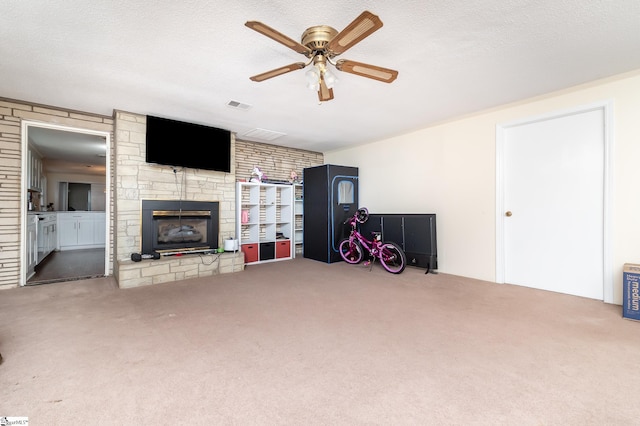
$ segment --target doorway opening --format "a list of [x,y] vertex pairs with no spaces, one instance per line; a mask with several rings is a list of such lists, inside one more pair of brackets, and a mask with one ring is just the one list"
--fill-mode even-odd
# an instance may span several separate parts
[[[21,231],[22,235],[20,285],[33,285],[106,276],[110,273],[110,213],[109,209],[111,172],[109,157],[111,142],[110,132],[92,130],[31,121],[22,121],[22,188]],[[69,202],[69,197],[77,203],[78,207]],[[66,190],[61,192],[63,186]]]

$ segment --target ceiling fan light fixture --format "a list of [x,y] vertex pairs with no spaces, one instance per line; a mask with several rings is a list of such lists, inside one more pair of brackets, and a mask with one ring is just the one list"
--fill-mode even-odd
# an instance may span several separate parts
[[323,74],[323,77],[326,84],[329,89],[333,88],[338,80],[334,74],[327,69],[326,68]]
[[319,89],[321,73],[317,66],[311,66],[307,72],[306,71],[305,76],[307,83],[307,87],[309,90],[318,91]]
[[334,74],[328,69],[327,63],[333,66],[338,70],[387,83],[392,83],[399,73],[395,70],[343,59],[334,62],[334,58],[343,53],[382,27],[382,22],[378,16],[368,11],[365,11],[340,32],[329,26],[325,25],[312,26],[304,31],[300,43],[288,37],[274,29],[258,21],[247,21],[246,26],[307,57],[309,62],[299,62],[249,77],[251,80],[259,82],[312,65],[305,75],[307,88],[318,92],[319,102],[325,102],[334,98],[332,89],[338,80]]

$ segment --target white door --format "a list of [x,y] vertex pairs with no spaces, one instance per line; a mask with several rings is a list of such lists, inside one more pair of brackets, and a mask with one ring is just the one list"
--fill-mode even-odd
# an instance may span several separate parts
[[503,230],[504,282],[524,286],[602,300],[604,296],[605,174],[605,108],[596,108],[504,128],[502,145],[503,167],[503,212]]

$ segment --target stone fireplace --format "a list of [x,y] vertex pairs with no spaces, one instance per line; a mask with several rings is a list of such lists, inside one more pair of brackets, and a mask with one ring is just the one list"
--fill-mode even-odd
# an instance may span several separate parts
[[219,202],[175,200],[142,200],[142,227],[141,231],[142,253],[148,253],[157,252],[166,254],[188,252],[213,250],[218,248],[219,220]]
[[[176,235],[169,236],[168,231],[188,233],[195,230],[203,234],[199,208],[184,207],[185,201],[208,202],[216,200],[218,219],[212,219],[212,227],[218,227],[214,235],[206,236],[206,244],[196,240],[199,236],[193,234],[188,249],[200,243],[204,246],[220,247],[226,239],[236,235],[236,180],[248,178],[253,167],[268,160],[275,170],[269,176],[279,179],[287,179],[291,170],[301,171],[306,167],[323,164],[323,154],[268,145],[237,141],[232,134],[232,173],[177,168],[146,163],[146,116],[126,111],[115,111],[114,119],[113,178],[113,232],[114,274],[121,289],[163,283],[199,277],[238,272],[244,270],[244,254],[240,251],[217,253],[204,253],[197,251],[192,254],[163,255],[160,259],[146,259],[135,263],[131,254],[153,250],[153,242],[150,247],[143,240],[143,200],[183,200],[182,214],[174,215],[182,209],[174,206],[150,209],[165,212],[166,217],[173,216],[173,222],[165,223],[167,235],[160,242],[168,245]],[[160,246],[155,249],[174,251],[175,247]],[[162,225],[161,215],[155,215]],[[177,215],[183,221],[174,222]],[[201,155],[210,155],[204,151]]]
[[[225,238],[235,235],[235,167],[230,173],[169,167],[145,162],[146,116],[117,110],[115,117],[115,134],[114,229],[114,272],[120,288],[129,288],[242,271],[244,267],[244,256],[241,251],[217,253],[212,250],[219,247]],[[131,258],[134,253],[150,254],[154,250],[163,251],[160,259],[147,259],[137,262]],[[151,243],[147,242],[147,220],[151,225]],[[235,139],[232,139],[232,153],[235,153]],[[152,208],[146,208],[149,201]]]
[[[216,250],[220,245],[221,223],[224,219],[218,201],[170,200],[143,199],[139,204],[137,222],[130,216],[132,224],[129,228],[133,233],[137,227],[140,245],[138,249],[130,248],[130,252],[140,251],[144,254],[150,254],[155,251],[161,254],[159,259],[144,260],[137,262],[128,257],[117,260],[117,275],[118,283],[121,288],[128,288],[227,273],[238,272],[244,270],[244,254],[240,251],[218,253]],[[122,221],[127,217],[123,214],[116,219]]]

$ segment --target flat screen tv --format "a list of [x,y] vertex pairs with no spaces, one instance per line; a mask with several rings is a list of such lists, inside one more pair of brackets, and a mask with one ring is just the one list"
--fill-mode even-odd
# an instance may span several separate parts
[[231,169],[231,132],[223,129],[147,115],[146,146],[146,162],[164,165],[225,172],[229,173]]

